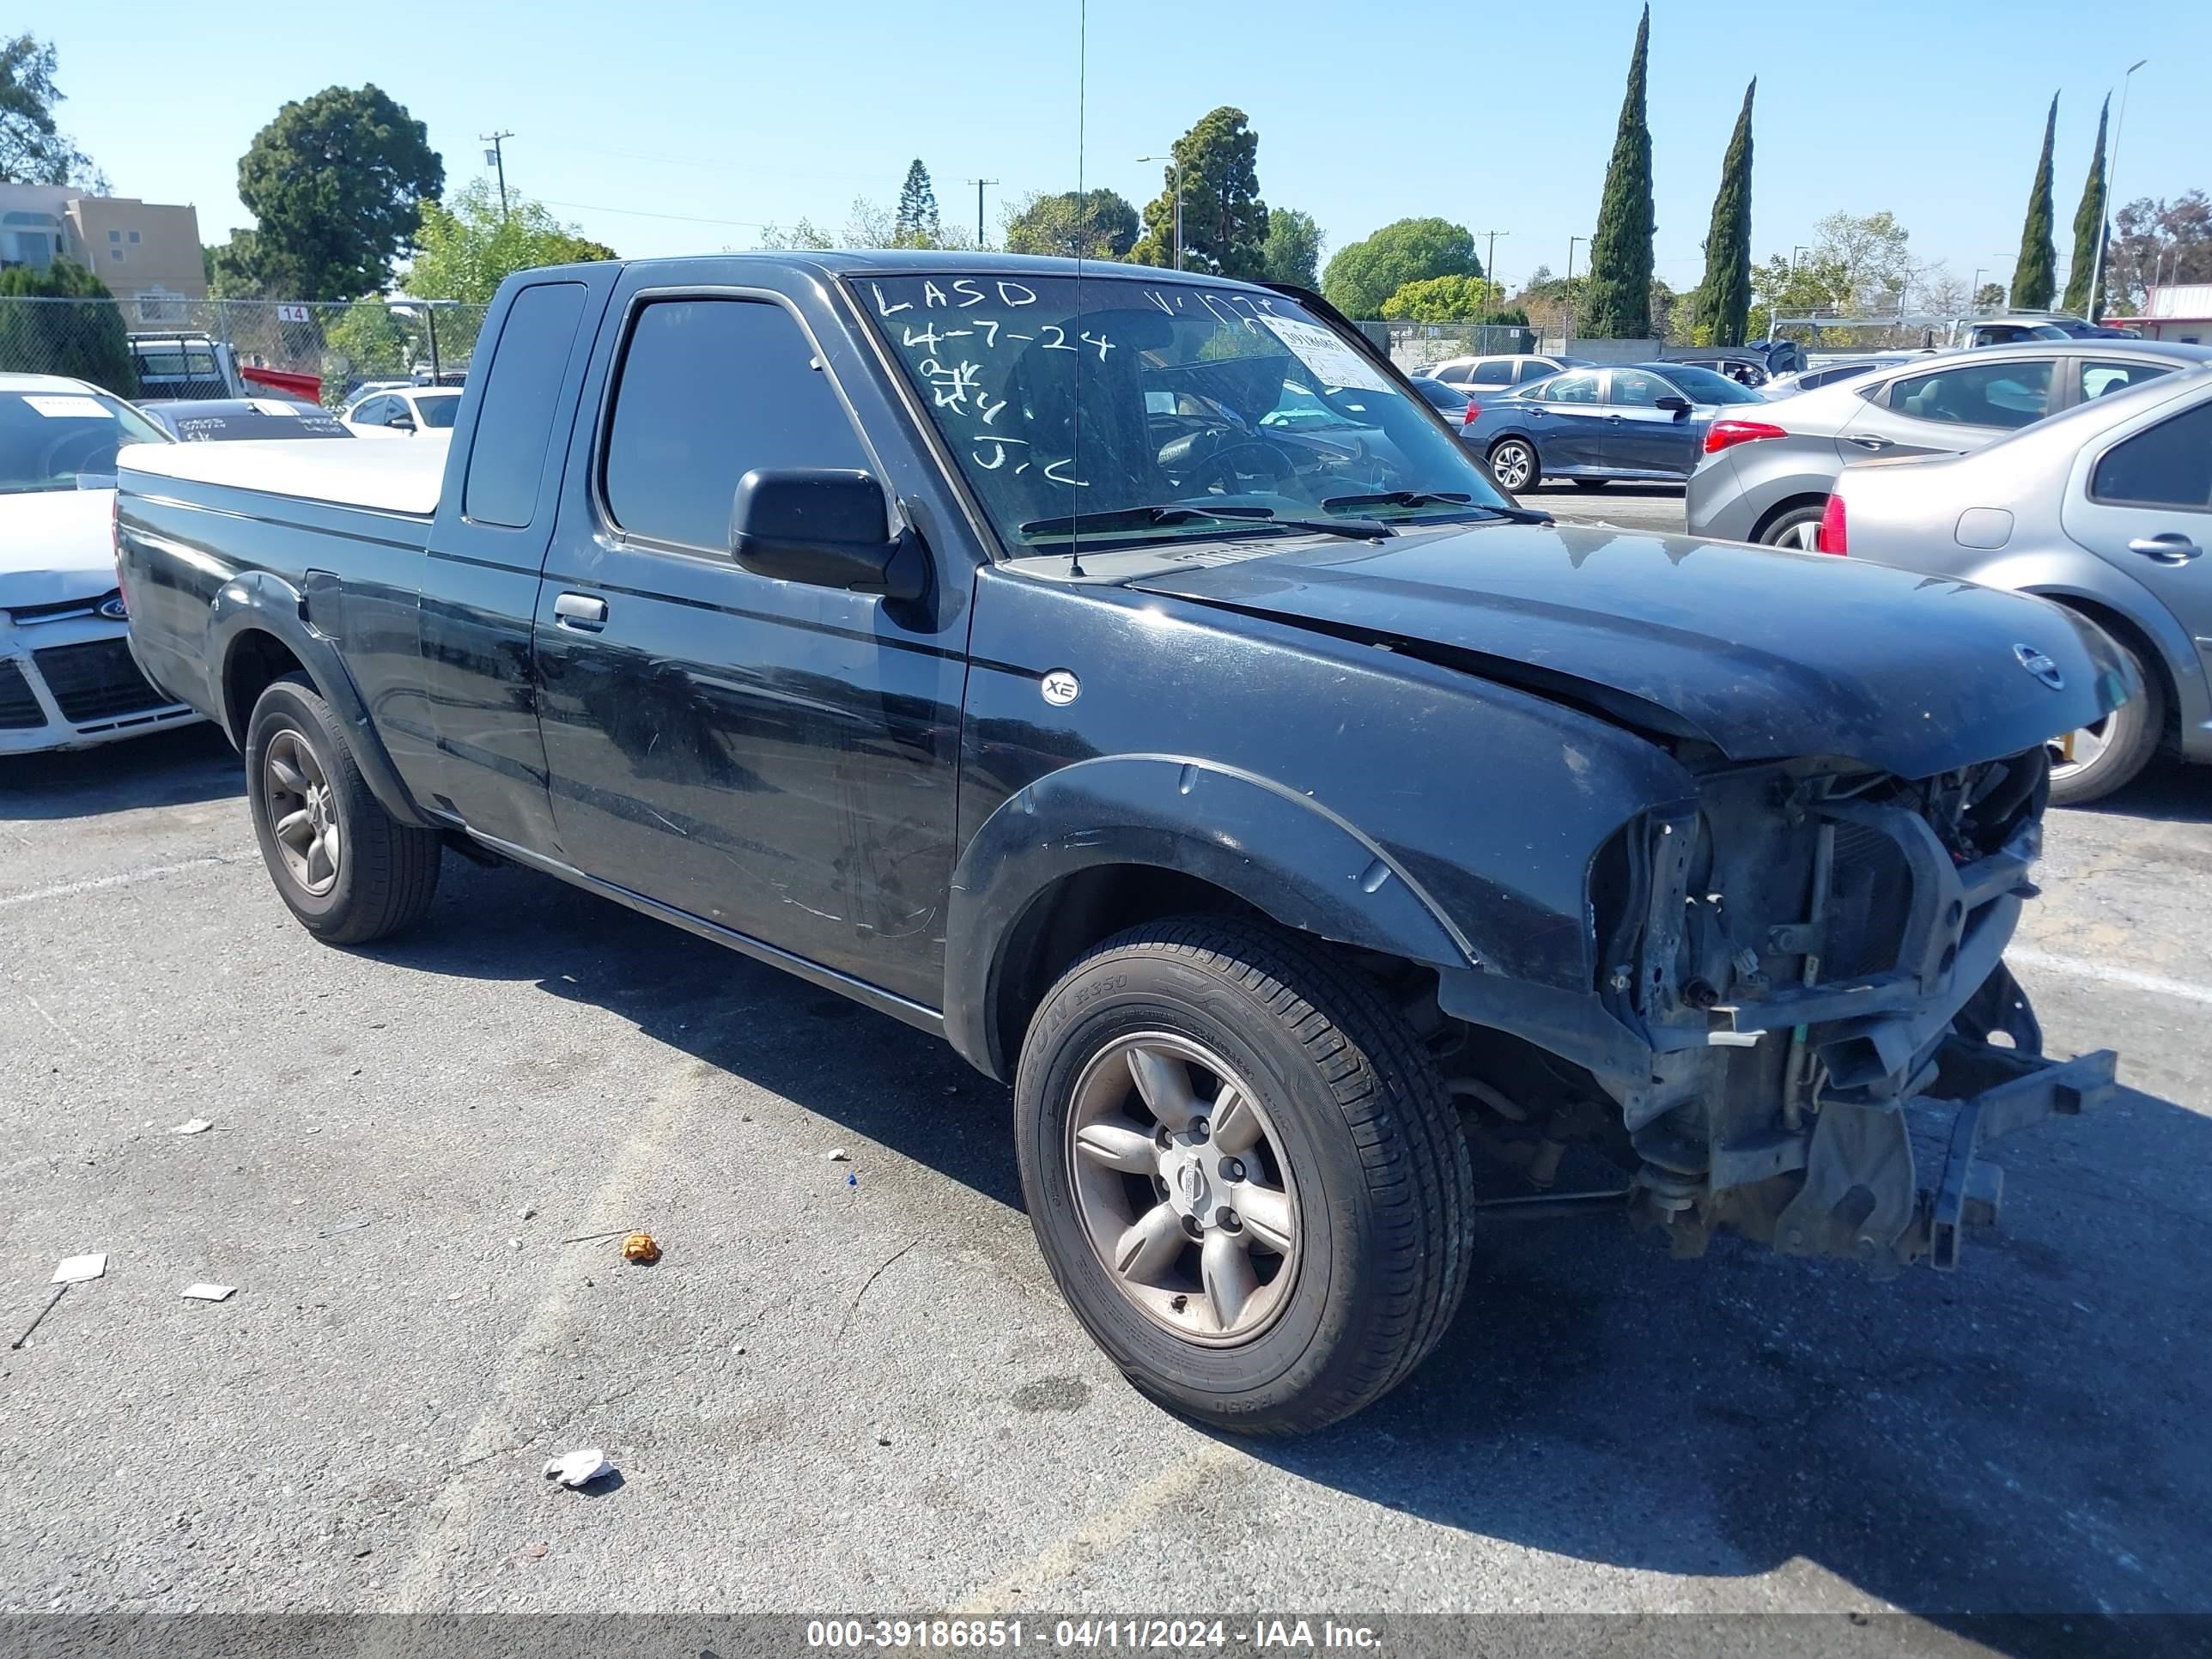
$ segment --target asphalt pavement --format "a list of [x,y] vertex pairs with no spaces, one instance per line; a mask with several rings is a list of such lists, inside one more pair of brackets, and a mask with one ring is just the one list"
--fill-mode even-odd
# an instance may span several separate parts
[[1516,497],[1520,505],[1551,513],[1562,521],[1609,524],[1619,528],[1681,533],[1684,529],[1684,493],[1681,486],[1613,482],[1590,488],[1568,481],[1554,480]]
[[[1438,1353],[1380,1407],[1318,1437],[1255,1445],[1209,1436],[1148,1405],[1093,1350],[1054,1293],[1019,1206],[1006,1094],[921,1034],[542,877],[448,860],[429,921],[407,939],[356,951],[316,945],[284,912],[258,862],[233,754],[205,728],[0,769],[0,1298],[14,1336],[40,1311],[60,1257],[106,1252],[106,1276],[71,1290],[0,1370],[0,1610],[684,1610],[1910,1611],[1935,1638],[1975,1613],[2203,1611],[2212,1598],[2212,772],[2161,771],[2104,810],[2054,812],[2039,902],[2014,959],[2057,1053],[2117,1046],[2129,1091],[2115,1108],[2007,1142],[2005,1223],[1948,1277],[1922,1269],[1887,1285],[1726,1242],[1686,1262],[1606,1222],[1530,1223],[1487,1237],[1463,1312]],[[540,1478],[548,1456],[602,1447],[620,1474],[588,1496]],[[625,1267],[607,1233],[637,1227],[661,1243],[659,1267]],[[1653,497],[1607,489],[1571,503],[1614,514]],[[195,1280],[238,1287],[220,1304],[181,1297]]]

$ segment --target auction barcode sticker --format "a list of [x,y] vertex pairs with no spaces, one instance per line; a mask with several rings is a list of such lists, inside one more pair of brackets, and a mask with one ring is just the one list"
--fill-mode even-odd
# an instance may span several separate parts
[[1285,346],[1327,386],[1339,388],[1354,387],[1382,392],[1395,390],[1379,371],[1330,330],[1301,320],[1263,314],[1257,319],[1276,334]]
[[93,398],[83,396],[26,394],[23,401],[39,414],[46,418],[83,418],[110,419],[110,412]]

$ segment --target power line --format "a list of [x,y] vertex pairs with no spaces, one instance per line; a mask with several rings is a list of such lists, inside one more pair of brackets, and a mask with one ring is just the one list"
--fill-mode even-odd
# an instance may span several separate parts
[[645,210],[556,200],[552,198],[539,198],[547,205],[581,210],[717,226],[757,229],[771,228],[772,222],[746,222],[683,215],[659,213]]

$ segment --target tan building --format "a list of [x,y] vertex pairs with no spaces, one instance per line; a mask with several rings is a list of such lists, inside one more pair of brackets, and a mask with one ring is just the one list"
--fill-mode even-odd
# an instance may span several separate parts
[[153,324],[182,319],[183,301],[205,298],[207,292],[196,210],[192,206],[150,204],[133,198],[94,195],[72,186],[0,184],[0,264],[44,268],[59,255],[90,269],[120,301],[131,322]]

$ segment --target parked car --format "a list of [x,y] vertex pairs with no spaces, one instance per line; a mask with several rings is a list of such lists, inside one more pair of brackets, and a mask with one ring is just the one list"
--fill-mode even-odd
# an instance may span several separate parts
[[1475,400],[1468,391],[1443,381],[1417,376],[1411,382],[1418,394],[1449,420],[1463,428],[1473,422],[1476,409]]
[[234,352],[227,343],[203,332],[144,331],[130,333],[128,342],[141,397],[163,400],[194,400],[234,398],[249,395],[252,389],[244,380]]
[[149,685],[130,656],[111,538],[117,453],[125,445],[167,446],[168,435],[128,404],[85,381],[52,376],[0,373],[0,756],[93,745],[198,719],[190,708]]
[[1977,322],[1967,328],[1961,343],[1966,349],[2041,342],[2062,342],[2070,339],[2127,339],[2137,337],[2130,332],[2059,315],[1995,319]]
[[1759,388],[1764,398],[1775,401],[1875,371],[1885,366],[1882,362],[1872,358],[1819,365],[1797,373],[1775,377]]
[[2212,545],[2212,365],[2118,390],[1967,454],[1849,465],[1838,477],[1820,533],[1821,550],[2047,597],[2104,627],[2146,690],[2095,723],[2053,739],[2051,799],[2067,805],[2096,799],[2131,781],[2165,741],[2189,761],[2212,761],[2212,693],[2206,675],[2212,648],[2212,595],[2203,556]]
[[340,412],[339,422],[355,436],[381,439],[445,434],[451,432],[463,393],[457,387],[404,386],[372,391],[358,396]]
[[[1586,1139],[1626,1170],[1580,1201],[1650,1219],[1686,1255],[1726,1226],[1795,1255],[1954,1265],[1963,1227],[1994,1217],[1990,1135],[2109,1095],[2112,1055],[2050,1062],[2002,959],[2039,841],[2048,732],[2100,720],[2136,688],[2102,630],[2038,601],[1867,564],[1553,523],[1507,504],[1453,430],[1364,337],[1280,292],[1187,273],[1000,254],[769,253],[580,264],[510,276],[486,318],[487,357],[451,446],[178,446],[125,451],[117,544],[139,659],[242,746],[249,816],[275,890],[312,936],[358,945],[426,918],[446,844],[464,842],[747,953],[935,1035],[1013,1091],[1006,1126],[1036,1239],[1073,1311],[1127,1377],[1173,1407],[1239,1432],[1310,1430],[1379,1397],[1435,1346],[1473,1274],[1475,1150],[1548,1180],[1565,1140]],[[1267,422],[1317,398],[1361,436],[1328,445]]]
[[1970,451],[2082,401],[2212,358],[2212,347],[2128,340],[2070,340],[1950,353],[1916,360],[1884,373],[1840,381],[1713,424],[1686,493],[1686,526],[1692,535],[1811,549],[1833,479],[1849,459]]
[[1722,352],[1702,356],[1668,357],[1663,361],[1674,365],[1701,368],[1722,375],[1753,390],[1762,390],[1771,378],[1763,361],[1750,356]]
[[1566,368],[1588,366],[1585,359],[1553,354],[1469,356],[1439,362],[1419,372],[1416,378],[1431,380],[1474,392],[1504,389],[1543,379]]
[[198,442],[247,440],[298,440],[352,439],[355,434],[333,416],[314,405],[277,398],[246,398],[222,400],[140,403],[137,407],[179,441]]
[[1463,428],[1463,440],[1484,459],[1494,480],[1510,493],[1532,489],[1547,477],[1566,478],[1591,489],[1615,479],[1680,483],[1692,474],[1708,426],[1729,406],[1764,404],[1758,393],[1710,370],[1685,364],[1652,362],[1572,369],[1496,397],[1477,394],[1475,417]]

